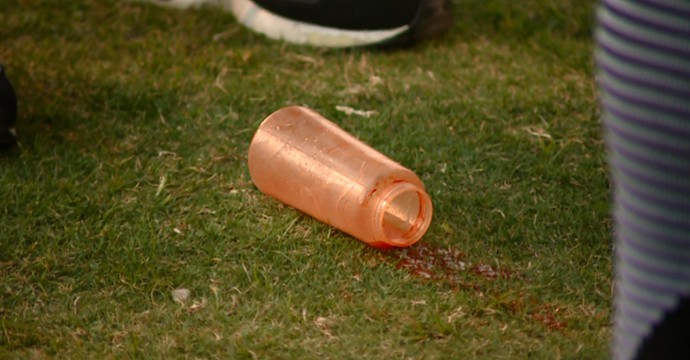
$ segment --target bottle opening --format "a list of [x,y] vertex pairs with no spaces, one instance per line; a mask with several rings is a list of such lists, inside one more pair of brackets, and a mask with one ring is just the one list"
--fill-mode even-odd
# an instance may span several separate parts
[[395,246],[408,246],[418,241],[427,230],[431,219],[431,202],[428,196],[416,187],[410,184],[400,184],[401,186],[391,192],[383,207],[383,213],[381,217],[381,229],[385,238],[385,242]]
[[385,211],[383,219],[383,229],[386,236],[393,239],[402,237],[413,228],[420,215],[420,202],[419,195],[414,191],[406,191],[392,199]]

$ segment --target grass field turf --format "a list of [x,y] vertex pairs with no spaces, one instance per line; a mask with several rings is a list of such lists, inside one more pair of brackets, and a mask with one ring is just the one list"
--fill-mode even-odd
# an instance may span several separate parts
[[[267,40],[240,27],[232,16],[210,8],[184,12],[140,3],[90,0],[42,1],[8,0],[0,11],[0,55],[20,99],[20,146],[0,153],[0,357],[7,358],[464,358],[607,358],[610,333],[611,253],[608,185],[593,72],[591,29],[593,1],[537,1],[519,5],[496,0],[456,2],[457,25],[445,38],[400,51],[336,51],[293,46]],[[246,166],[246,148],[259,122],[272,111],[289,104],[308,105],[393,159],[414,170],[423,179],[434,203],[434,222],[420,244],[407,250],[381,251],[369,247],[261,194],[251,183]],[[190,288],[192,297],[182,305],[171,300],[174,288]],[[336,106],[377,111],[371,118],[344,114]]]

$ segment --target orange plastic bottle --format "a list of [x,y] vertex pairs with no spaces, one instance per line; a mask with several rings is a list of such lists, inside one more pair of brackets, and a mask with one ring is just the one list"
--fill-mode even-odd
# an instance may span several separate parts
[[341,230],[372,246],[381,248],[409,246],[420,240],[429,227],[432,215],[432,204],[422,182],[414,173],[360,141],[314,111],[303,107],[291,106],[276,111],[263,121],[254,136],[249,148],[248,163],[252,181],[262,192]]

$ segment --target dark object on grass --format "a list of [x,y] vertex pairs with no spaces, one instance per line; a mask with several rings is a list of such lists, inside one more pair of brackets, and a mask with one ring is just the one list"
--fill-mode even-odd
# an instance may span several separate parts
[[5,74],[4,68],[0,63],[0,146],[8,146],[14,144],[16,141],[16,135],[15,128],[17,113],[17,100],[16,95],[12,86]]
[[690,297],[684,297],[680,302],[677,309],[667,312],[664,316],[662,321],[656,325],[651,333],[643,342],[636,359],[640,360],[649,359],[690,359]]
[[233,0],[230,8],[241,23],[253,30],[275,39],[279,39],[294,43],[337,48],[376,46],[399,46],[409,45],[438,35],[447,31],[451,26],[453,21],[451,0],[252,0]]

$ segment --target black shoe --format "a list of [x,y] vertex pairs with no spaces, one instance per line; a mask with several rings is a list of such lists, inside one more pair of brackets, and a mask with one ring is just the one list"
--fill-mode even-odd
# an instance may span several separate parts
[[14,144],[16,141],[16,133],[15,128],[17,113],[17,99],[13,88],[6,76],[3,66],[0,63],[0,146],[6,146]]
[[230,0],[230,8],[240,22],[251,29],[274,39],[279,39],[294,43],[328,47],[357,47],[383,45],[407,45],[442,33],[449,29],[452,23],[451,0]]

